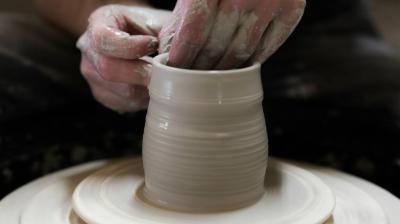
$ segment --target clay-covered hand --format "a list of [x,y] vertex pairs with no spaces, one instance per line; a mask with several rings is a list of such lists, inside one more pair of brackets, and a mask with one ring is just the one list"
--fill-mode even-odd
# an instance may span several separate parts
[[117,5],[108,5],[100,8],[93,12],[89,19],[89,24],[87,30],[80,38],[77,44],[82,53],[81,66],[81,72],[90,85],[93,94],[97,101],[109,108],[121,112],[133,112],[147,107],[148,101],[148,91],[146,87],[149,79],[149,70],[152,65],[141,57],[157,52],[158,45],[158,34],[163,24],[170,16],[170,12],[142,7]]
[[279,48],[292,32],[301,19],[306,4],[305,0],[178,0],[173,13],[173,18],[163,28],[160,34],[160,52],[170,52],[168,64],[172,66],[184,68],[207,69],[232,69],[251,62],[263,62]]

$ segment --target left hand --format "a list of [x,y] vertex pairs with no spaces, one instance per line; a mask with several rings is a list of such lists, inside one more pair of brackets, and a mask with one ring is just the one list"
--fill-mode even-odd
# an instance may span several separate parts
[[82,53],[81,66],[81,73],[87,81],[94,97],[98,102],[111,109],[121,112],[134,112],[146,108],[148,104],[149,98],[147,87],[150,77],[151,64],[142,57],[156,53],[158,45],[157,35],[163,24],[170,16],[170,12],[143,7],[126,5],[107,5],[99,8],[91,14],[86,32],[82,35],[77,44]]
[[168,64],[175,67],[201,69],[232,69],[253,62],[263,62],[277,50],[294,30],[301,18],[306,4],[305,0],[178,0],[171,20],[163,28],[160,34],[160,52],[170,52]]

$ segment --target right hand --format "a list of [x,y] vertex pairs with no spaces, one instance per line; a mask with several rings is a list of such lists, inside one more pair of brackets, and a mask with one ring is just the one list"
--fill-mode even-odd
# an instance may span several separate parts
[[178,0],[172,17],[160,33],[160,52],[169,52],[168,65],[183,68],[207,70],[213,69],[222,70],[238,68],[256,62],[263,63],[279,48],[290,35],[301,19],[306,4],[306,0]]
[[140,59],[144,56],[152,54],[156,52],[158,47],[158,42],[157,35],[163,25],[163,21],[167,21],[170,14],[168,11],[152,9],[143,7],[116,5],[108,5],[100,8],[93,12],[89,19],[89,24],[87,30],[79,39],[77,46],[82,51],[81,68],[81,72],[90,85],[92,93],[98,102],[111,109],[121,112],[133,112],[147,107],[149,98],[148,91],[146,87],[149,81],[149,72],[152,64]]

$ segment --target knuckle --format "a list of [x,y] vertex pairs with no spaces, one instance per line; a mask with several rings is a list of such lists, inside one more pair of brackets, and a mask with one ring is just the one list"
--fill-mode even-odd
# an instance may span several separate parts
[[88,40],[87,35],[88,37],[88,32],[86,32],[82,35],[81,36],[76,43],[76,46],[79,50],[83,52],[87,51]]
[[239,62],[248,60],[251,56],[254,48],[246,47],[238,47],[232,51],[232,55],[235,60],[239,61]]
[[81,73],[84,78],[88,80],[92,74],[89,70],[86,69],[81,67]]
[[222,44],[219,44],[221,43],[217,41],[219,40],[212,40],[203,48],[205,49],[204,52],[206,52],[211,55],[217,54],[218,55],[222,54],[226,49],[226,46]]
[[89,75],[89,69],[81,63],[80,69],[81,73],[85,76]]

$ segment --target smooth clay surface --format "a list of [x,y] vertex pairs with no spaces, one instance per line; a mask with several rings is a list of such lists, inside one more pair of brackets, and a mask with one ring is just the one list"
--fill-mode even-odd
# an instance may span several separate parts
[[145,173],[145,186],[144,193],[148,200],[157,205],[170,209],[198,212],[212,212],[240,208],[254,203],[261,198],[264,192],[264,180],[267,163],[267,135],[262,105],[263,94],[260,77],[260,68],[258,64],[247,68],[241,69],[221,71],[204,71],[179,69],[166,66],[167,55],[163,54],[154,59],[152,75],[149,90],[151,97],[147,115],[143,144],[144,167]]

